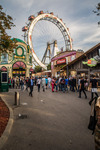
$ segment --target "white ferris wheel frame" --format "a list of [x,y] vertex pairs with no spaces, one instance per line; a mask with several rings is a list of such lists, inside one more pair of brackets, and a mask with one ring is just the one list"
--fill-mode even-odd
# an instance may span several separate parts
[[[40,20],[46,19],[45,20],[47,19],[45,18],[50,18],[57,21],[63,26],[64,30],[64,32],[66,32],[68,36],[70,43],[70,50],[72,50],[72,40],[69,33],[68,29],[62,21],[63,20],[61,20],[57,17],[51,14],[46,13],[42,14],[41,14],[34,18],[34,21],[33,19],[29,27],[28,34],[28,43],[32,51],[32,54],[34,59],[37,63],[37,64],[41,66],[42,68],[47,69],[46,65],[41,62],[37,56],[33,48],[32,39],[32,32],[36,23]],[[53,21],[52,22],[53,24]]]

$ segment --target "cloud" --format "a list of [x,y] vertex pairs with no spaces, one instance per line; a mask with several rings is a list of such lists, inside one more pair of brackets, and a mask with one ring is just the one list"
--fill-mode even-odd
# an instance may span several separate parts
[[17,1],[13,0],[9,0],[9,4],[10,3],[15,6],[17,7],[26,8],[28,9],[29,8],[34,4],[35,0],[15,0]]
[[[23,34],[21,30],[22,28],[28,20],[29,15],[33,15],[37,16],[37,12],[41,10],[45,11],[43,12],[49,11],[49,12],[53,11],[55,15],[58,15],[58,17],[63,19],[64,22],[69,29],[71,36],[73,40],[73,48],[76,49],[80,48],[81,49],[86,50],[93,45],[97,44],[99,41],[100,37],[99,30],[97,27],[97,21],[98,19],[92,11],[93,9],[94,11],[95,7],[99,1],[97,0],[86,0],[82,1],[78,0],[49,0],[51,1],[45,0],[15,0],[17,1],[11,0],[1,0],[1,4],[3,4],[5,11],[7,8],[7,12],[10,12],[10,15],[16,19],[15,21],[16,27],[11,29],[10,34],[14,37],[15,37],[23,39],[21,35]],[[59,29],[55,27],[50,23],[49,24],[41,23],[40,24],[36,24],[36,27],[33,33],[33,39],[36,48],[38,47],[39,49],[39,53],[45,49],[46,49],[46,42],[55,40],[57,38],[60,44],[58,45],[59,47],[63,45],[64,45],[63,38],[60,33]]]

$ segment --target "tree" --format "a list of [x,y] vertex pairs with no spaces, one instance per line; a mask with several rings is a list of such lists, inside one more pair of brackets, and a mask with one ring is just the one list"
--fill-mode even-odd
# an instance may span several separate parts
[[49,63],[47,67],[47,70],[51,70],[51,63]]
[[[98,3],[96,7],[96,8],[97,9],[92,11],[98,16],[100,16],[100,3]],[[99,20],[98,25],[100,25],[100,21]]]
[[41,72],[42,71],[42,67],[38,66],[35,66],[34,72],[37,73],[37,72]]
[[16,48],[16,43],[15,39],[11,40],[11,35],[10,37],[7,33],[7,30],[11,30],[11,28],[15,26],[13,22],[12,23],[13,19],[11,16],[7,15],[6,14],[6,13],[2,11],[3,9],[1,5],[0,6],[0,53],[1,53],[5,52],[9,54],[10,53],[12,53],[14,48]]

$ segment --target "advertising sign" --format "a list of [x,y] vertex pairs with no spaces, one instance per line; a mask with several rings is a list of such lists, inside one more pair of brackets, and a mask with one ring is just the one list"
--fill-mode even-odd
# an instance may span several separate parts
[[98,61],[97,61],[93,58],[90,59],[86,62],[84,61],[81,63],[86,64],[91,67],[95,67],[97,65]]
[[66,59],[65,58],[63,59],[57,60],[57,64],[61,64],[66,63]]

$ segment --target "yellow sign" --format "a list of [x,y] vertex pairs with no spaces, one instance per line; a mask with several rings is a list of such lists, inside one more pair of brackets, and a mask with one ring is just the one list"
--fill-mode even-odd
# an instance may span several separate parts
[[16,55],[13,57],[17,58],[21,58],[25,59],[25,56],[20,57],[22,56],[16,56]]

